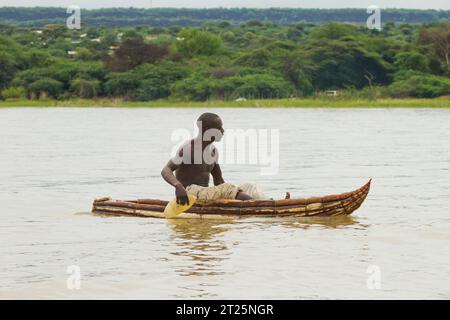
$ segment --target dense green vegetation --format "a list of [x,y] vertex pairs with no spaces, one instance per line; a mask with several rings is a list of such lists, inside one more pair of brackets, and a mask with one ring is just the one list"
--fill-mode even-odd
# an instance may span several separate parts
[[141,101],[133,101],[118,99],[80,99],[58,100],[10,100],[0,101],[0,108],[21,107],[63,107],[90,108],[95,107],[120,108],[124,107],[143,108],[153,107],[166,108],[450,108],[450,99],[444,97],[428,99],[424,98],[417,99],[413,98],[391,99],[360,99],[341,97],[336,98],[326,97],[320,98],[306,99],[280,99],[248,100],[244,101],[224,100],[191,101],[163,100]]
[[363,26],[340,23],[309,24],[299,23],[280,25],[265,21],[251,20],[244,23],[209,22],[199,27],[185,27],[178,26],[160,27],[142,26],[134,28],[84,27],[80,30],[69,30],[63,25],[51,24],[39,29],[4,25],[0,26],[0,99],[51,99],[59,100],[103,98],[142,101],[165,99],[191,101],[249,99],[268,99],[320,97],[328,90],[339,90],[339,95],[355,99],[400,98],[431,98],[450,94],[449,52],[450,48],[450,22],[434,22],[427,24],[384,24],[382,31],[370,30]]
[[[82,10],[83,24],[87,26],[130,27],[143,25],[152,26],[199,26],[206,22],[227,21],[233,23],[240,23],[255,20],[275,23],[283,25],[302,22],[308,23],[335,22],[344,22],[364,24],[368,16],[366,9],[318,9],[284,8],[257,9],[253,8],[236,8],[194,9],[160,8],[147,9],[137,8],[108,8],[110,9]],[[47,24],[64,24],[67,17],[66,8],[55,8],[37,7],[33,8],[13,7],[2,7],[0,11],[0,22],[29,27],[41,27]],[[383,9],[382,18],[384,22],[407,23],[428,23],[434,21],[448,21],[450,17],[450,10],[426,10],[404,9]]]

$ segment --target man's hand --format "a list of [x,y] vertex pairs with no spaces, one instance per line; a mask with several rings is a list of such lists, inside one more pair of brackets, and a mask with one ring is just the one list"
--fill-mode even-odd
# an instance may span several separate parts
[[184,187],[177,179],[174,175],[173,172],[179,168],[180,166],[179,164],[175,164],[172,160],[168,160],[170,161],[166,165],[161,172],[161,174],[165,181],[172,185],[174,188],[175,186],[176,203],[181,205],[185,205],[185,204],[189,205],[189,201],[186,189]]
[[176,202],[181,205],[189,205],[189,200],[187,192],[183,185],[179,184],[177,184],[175,188]]

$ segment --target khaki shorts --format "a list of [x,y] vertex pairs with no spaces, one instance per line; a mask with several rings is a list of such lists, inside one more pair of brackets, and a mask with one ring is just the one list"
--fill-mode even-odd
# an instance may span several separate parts
[[208,187],[204,187],[197,185],[189,185],[186,189],[187,193],[196,196],[198,201],[211,201],[221,199],[235,199],[238,193],[242,191],[239,187],[229,183],[225,183],[215,186]]

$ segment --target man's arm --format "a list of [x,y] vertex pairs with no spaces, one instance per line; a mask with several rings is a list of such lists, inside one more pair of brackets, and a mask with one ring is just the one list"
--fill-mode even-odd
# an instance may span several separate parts
[[176,170],[181,166],[176,164],[171,160],[169,160],[169,161],[162,170],[161,173],[161,174],[165,181],[174,187],[177,187],[177,185],[181,184],[176,178],[173,173]]
[[169,160],[169,161],[163,169],[162,168],[161,174],[164,180],[175,188],[175,193],[177,201],[177,203],[182,205],[187,204],[189,204],[189,201],[188,196],[186,190],[182,184],[177,180],[173,173],[176,169],[178,169],[180,165],[176,164],[171,160]]
[[222,172],[219,164],[217,162],[211,172],[212,178],[213,176],[214,185],[216,186],[224,183],[225,182],[222,176]]
[[225,182],[222,176],[222,172],[219,163],[218,164],[219,154],[217,148],[214,146],[213,145],[212,155],[214,158],[214,166],[212,171],[211,172],[212,178],[213,176],[213,181],[215,186],[222,184]]

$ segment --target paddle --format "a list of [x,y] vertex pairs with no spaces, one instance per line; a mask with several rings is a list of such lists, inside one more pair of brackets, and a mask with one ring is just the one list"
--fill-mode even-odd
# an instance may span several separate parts
[[192,195],[188,195],[189,203],[190,204],[180,205],[182,204],[177,204],[176,199],[176,198],[170,201],[166,206],[164,212],[164,216],[167,218],[174,218],[191,208],[197,200],[196,196]]

